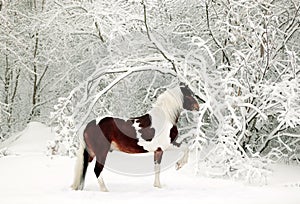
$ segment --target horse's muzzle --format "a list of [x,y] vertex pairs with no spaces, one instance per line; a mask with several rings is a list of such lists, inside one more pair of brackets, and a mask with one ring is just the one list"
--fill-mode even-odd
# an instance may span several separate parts
[[193,111],[199,111],[199,104],[197,103],[193,105]]

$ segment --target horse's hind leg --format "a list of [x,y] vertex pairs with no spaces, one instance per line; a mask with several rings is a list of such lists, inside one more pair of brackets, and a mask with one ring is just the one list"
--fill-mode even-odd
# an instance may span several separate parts
[[96,176],[98,180],[99,186],[101,191],[106,192],[108,192],[108,190],[101,175],[100,175],[103,169],[104,165],[100,163],[97,161],[95,165],[94,171]]
[[154,167],[155,172],[155,176],[154,187],[162,188],[160,187],[162,187],[160,181],[160,165],[162,158],[163,152],[161,148],[158,148],[154,153],[154,159],[155,169]]
[[110,148],[110,146],[105,146],[107,147],[102,147],[101,151],[100,151],[96,153],[96,159],[97,159],[94,170],[96,176],[98,180],[99,186],[101,191],[106,192],[109,190],[107,189],[103,179],[101,175],[100,175],[104,167],[105,161]]
[[109,130],[111,130],[107,128],[111,124],[105,124],[105,122],[104,121],[104,126],[101,130],[100,125],[101,122],[98,123],[94,120],[87,124],[84,136],[86,144],[89,150],[90,153],[91,151],[95,157],[96,155],[96,161],[97,159],[95,166],[94,171],[99,183],[101,192],[102,191],[107,191],[107,189],[105,185],[101,176],[100,175],[103,169],[107,155],[110,149],[111,144],[110,140],[104,134],[109,135]]

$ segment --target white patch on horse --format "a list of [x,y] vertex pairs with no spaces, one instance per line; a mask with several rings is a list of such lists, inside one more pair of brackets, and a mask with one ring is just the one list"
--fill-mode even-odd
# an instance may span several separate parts
[[134,120],[134,122],[132,126],[135,128],[136,132],[136,136],[138,140],[143,140],[141,133],[138,131],[142,128],[140,127],[139,126],[140,123],[137,122],[137,120]]
[[160,181],[160,164],[155,164],[154,170],[155,172],[155,176],[154,187],[162,188],[160,187],[162,187]]
[[151,141],[146,141],[142,139],[139,139],[138,145],[142,146],[146,151],[153,152],[160,148],[164,151],[169,148],[171,144],[170,131],[174,124],[176,124],[176,121],[181,111],[182,107],[183,99],[183,95],[179,87],[170,90],[168,90],[158,97],[157,102],[154,104],[152,109],[148,112],[152,119],[151,128],[154,128],[155,134]]
[[117,150],[115,151],[120,151],[119,147],[117,145],[113,140],[111,143],[110,150],[112,151]]
[[98,182],[100,189],[100,191],[104,192],[108,192],[108,190],[106,186],[102,177],[103,176],[99,176],[98,178]]
[[177,161],[176,166],[175,165],[176,170],[178,170],[184,166],[188,161],[189,155],[189,148],[187,147],[186,149],[185,147],[184,154],[181,159]]

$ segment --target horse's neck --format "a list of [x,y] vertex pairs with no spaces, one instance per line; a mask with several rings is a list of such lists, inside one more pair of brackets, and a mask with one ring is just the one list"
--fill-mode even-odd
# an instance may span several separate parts
[[177,110],[173,110],[171,111],[167,109],[165,109],[161,107],[153,107],[149,112],[150,116],[151,114],[152,122],[159,123],[163,126],[167,123],[172,123],[170,124],[175,125],[178,121],[179,116],[181,112],[181,110],[179,107]]

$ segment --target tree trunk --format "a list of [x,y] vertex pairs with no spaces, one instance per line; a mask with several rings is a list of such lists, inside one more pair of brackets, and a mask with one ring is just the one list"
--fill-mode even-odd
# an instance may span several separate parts
[[36,33],[35,38],[36,36],[35,43],[34,52],[33,73],[33,82],[32,103],[32,107],[30,115],[28,121],[29,122],[31,121],[33,117],[39,115],[39,111],[35,108],[38,101],[38,81],[37,64],[37,55],[39,43],[38,33]]

